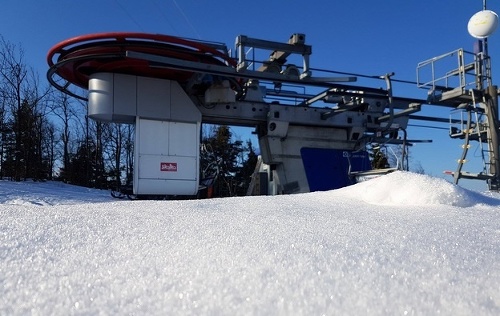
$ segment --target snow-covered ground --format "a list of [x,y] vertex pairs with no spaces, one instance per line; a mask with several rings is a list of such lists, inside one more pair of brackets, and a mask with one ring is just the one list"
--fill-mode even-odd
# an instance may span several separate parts
[[396,172],[386,176],[334,191],[275,197],[249,197],[185,201],[129,201],[112,199],[108,192],[84,189],[59,183],[24,183],[0,182],[0,315],[132,314],[137,315],[492,315],[500,315],[500,195],[495,193],[479,193],[462,189],[441,179],[404,172]]

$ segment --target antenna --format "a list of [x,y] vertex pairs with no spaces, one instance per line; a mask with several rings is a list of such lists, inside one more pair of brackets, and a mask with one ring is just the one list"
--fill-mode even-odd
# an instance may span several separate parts
[[498,15],[494,12],[490,10],[486,10],[486,3],[484,0],[483,5],[483,10],[476,13],[471,17],[468,23],[468,31],[470,35],[476,38],[480,39],[484,39],[491,35],[496,29],[498,25]]
[[[474,14],[470,19],[467,26],[468,31],[471,36],[478,39],[477,44],[478,51],[475,53],[478,54],[479,60],[481,67],[486,67],[485,72],[487,76],[489,83],[491,83],[491,77],[487,75],[490,74],[490,67],[488,59],[488,37],[493,34],[498,26],[498,16],[495,12],[486,9],[486,0],[483,0],[483,6],[482,10]],[[478,87],[482,86],[481,82],[478,82],[479,86]]]

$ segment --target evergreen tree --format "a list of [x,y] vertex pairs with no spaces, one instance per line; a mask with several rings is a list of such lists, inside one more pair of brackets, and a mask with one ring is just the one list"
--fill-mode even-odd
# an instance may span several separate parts
[[7,124],[7,128],[4,132],[4,138],[7,142],[4,144],[5,156],[5,160],[3,163],[3,174],[17,181],[28,178],[39,179],[46,179],[48,171],[43,164],[43,146],[42,142],[43,138],[44,121],[40,114],[38,114],[36,110],[28,101],[24,100],[21,104],[20,108],[15,112]]
[[91,143],[84,141],[79,146],[76,153],[72,155],[71,153],[69,156],[69,160],[64,170],[64,179],[68,182],[75,185],[90,187],[90,174],[89,161],[88,154],[91,149],[86,146]]
[[82,141],[75,154],[71,157],[69,165],[66,171],[67,180],[68,182],[76,185],[95,188],[106,189],[110,187],[109,178],[109,174],[104,171],[102,157],[98,148],[92,140],[87,139],[87,140]]
[[202,177],[209,175],[217,175],[217,180],[214,186],[214,197],[223,197],[239,195],[245,195],[251,179],[250,178],[256,163],[257,157],[250,141],[247,142],[247,147],[243,146],[242,140],[233,140],[232,132],[228,126],[222,125],[220,126],[213,126],[208,135],[204,135],[202,139],[203,146],[205,149],[202,153],[200,161],[202,173]]
[[252,144],[251,140],[248,140],[245,149],[246,157],[243,158],[243,162],[235,177],[236,179],[237,187],[236,192],[238,196],[246,195],[249,186],[258,160],[258,156],[255,151]]

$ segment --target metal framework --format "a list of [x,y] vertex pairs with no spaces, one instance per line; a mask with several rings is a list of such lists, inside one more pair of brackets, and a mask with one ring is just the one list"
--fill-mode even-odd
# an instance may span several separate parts
[[[355,182],[355,176],[369,171],[363,151],[368,143],[409,145],[420,140],[406,140],[406,128],[410,119],[443,120],[439,118],[415,116],[423,104],[448,107],[468,113],[464,121],[452,119],[451,123],[463,122],[460,127],[450,130],[450,137],[464,139],[466,149],[475,140],[485,145],[485,171],[478,174],[462,172],[465,151],[453,175],[456,183],[461,177],[487,180],[490,190],[498,190],[500,183],[500,168],[498,134],[498,88],[491,83],[490,59],[485,52],[471,53],[459,50],[420,63],[417,67],[417,86],[428,90],[428,99],[405,98],[393,95],[392,74],[386,74],[377,78],[386,82],[386,89],[355,85],[356,76],[336,77],[315,76],[309,63],[312,47],[305,44],[305,34],[293,34],[286,43],[256,39],[241,35],[236,38],[236,56],[230,56],[225,44],[204,42],[168,36],[137,33],[104,33],[73,38],[54,46],[48,53],[48,81],[58,89],[75,97],[89,101],[89,117],[103,121],[132,123],[148,126],[148,120],[172,123],[193,123],[193,128],[202,123],[209,123],[255,127],[263,162],[268,165],[269,194],[306,192],[341,187]],[[442,74],[437,73],[437,63],[449,57],[458,57],[457,67]],[[268,52],[268,59],[248,58],[248,50],[262,50]],[[162,159],[179,158],[177,154],[155,153]],[[168,181],[170,175],[161,174],[149,177]],[[293,58],[301,60],[302,66],[288,62]],[[148,89],[150,81],[158,90]],[[159,98],[149,98],[156,90]],[[136,98],[133,103],[120,101]],[[171,143],[176,141],[169,137],[166,142]],[[471,62],[465,60],[465,56],[473,58]],[[343,178],[340,182],[330,178]],[[191,145],[199,148],[199,142]]]

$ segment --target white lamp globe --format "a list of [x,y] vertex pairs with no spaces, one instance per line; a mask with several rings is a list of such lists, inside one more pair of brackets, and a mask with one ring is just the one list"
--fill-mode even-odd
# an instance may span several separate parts
[[468,31],[470,35],[476,38],[481,39],[487,38],[490,35],[495,31],[498,25],[498,15],[494,12],[490,10],[484,10],[478,12],[471,17],[468,23]]

